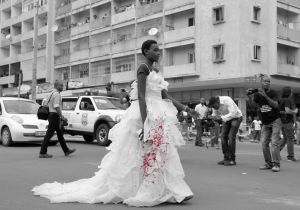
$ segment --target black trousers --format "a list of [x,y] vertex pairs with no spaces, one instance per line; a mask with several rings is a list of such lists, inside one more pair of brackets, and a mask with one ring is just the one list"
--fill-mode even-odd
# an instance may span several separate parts
[[235,161],[236,155],[235,157],[236,145],[236,137],[238,130],[243,118],[241,117],[239,118],[235,118],[226,122],[223,122],[222,129],[221,139],[222,143],[222,151],[224,156],[224,160],[231,160]]
[[47,131],[40,149],[40,154],[46,154],[47,152],[48,145],[50,141],[50,140],[53,136],[55,131],[56,131],[57,137],[62,149],[63,149],[64,153],[65,153],[69,150],[66,144],[65,140],[63,136],[63,133],[60,126],[60,118],[58,114],[53,112],[50,112],[48,117],[48,121],[49,123]]

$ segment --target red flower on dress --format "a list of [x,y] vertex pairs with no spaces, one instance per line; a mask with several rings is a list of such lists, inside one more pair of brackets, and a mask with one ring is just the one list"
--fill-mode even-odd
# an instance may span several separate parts
[[143,171],[143,175],[145,179],[148,179],[148,181],[154,183],[159,173],[161,173],[165,166],[167,155],[167,143],[168,145],[167,138],[167,133],[168,127],[165,122],[165,118],[163,117],[158,117],[154,122],[151,128],[145,137],[146,140],[144,145],[143,146],[144,153],[143,156],[143,162],[141,167]]

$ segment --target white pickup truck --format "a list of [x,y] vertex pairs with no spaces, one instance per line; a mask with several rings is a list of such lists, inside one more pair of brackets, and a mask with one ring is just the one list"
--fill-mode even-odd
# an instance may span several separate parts
[[64,116],[68,119],[68,125],[64,127],[65,131],[63,132],[73,135],[82,135],[86,142],[92,142],[95,138],[100,146],[105,146],[109,145],[110,141],[108,138],[108,133],[111,128],[121,120],[122,116],[125,112],[124,107],[120,102],[119,98],[108,97],[104,96],[82,96],[78,97],[62,97],[62,112]]

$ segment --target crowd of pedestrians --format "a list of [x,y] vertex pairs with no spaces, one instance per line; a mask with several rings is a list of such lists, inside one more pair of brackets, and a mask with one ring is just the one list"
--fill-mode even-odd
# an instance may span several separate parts
[[178,112],[178,118],[181,124],[182,132],[188,141],[195,140],[195,146],[204,147],[202,146],[210,147],[208,146],[219,148],[219,141],[221,143],[224,159],[217,163],[221,165],[236,165],[236,158],[235,154],[236,148],[236,139],[242,140],[244,138],[250,137],[250,142],[261,143],[262,147],[262,151],[265,163],[260,169],[263,170],[269,169],[276,173],[280,171],[281,150],[287,145],[287,160],[295,162],[294,145],[300,143],[300,116],[297,117],[298,110],[294,101],[291,87],[284,87],[280,97],[275,90],[271,89],[271,84],[270,79],[267,75],[262,75],[261,80],[261,88],[256,89],[252,88],[248,89],[246,93],[251,101],[255,104],[258,109],[257,115],[250,119],[247,123],[248,134],[244,135],[241,123],[243,119],[242,113],[231,97],[227,96],[214,96],[209,99],[200,98],[199,104],[195,106],[195,110],[198,114],[196,118],[193,118],[187,113]]

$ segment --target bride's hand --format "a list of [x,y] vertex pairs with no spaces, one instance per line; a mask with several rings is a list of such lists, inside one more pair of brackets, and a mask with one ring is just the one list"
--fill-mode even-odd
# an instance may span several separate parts
[[139,140],[142,141],[143,141],[144,135],[144,129],[141,129],[137,131]]

